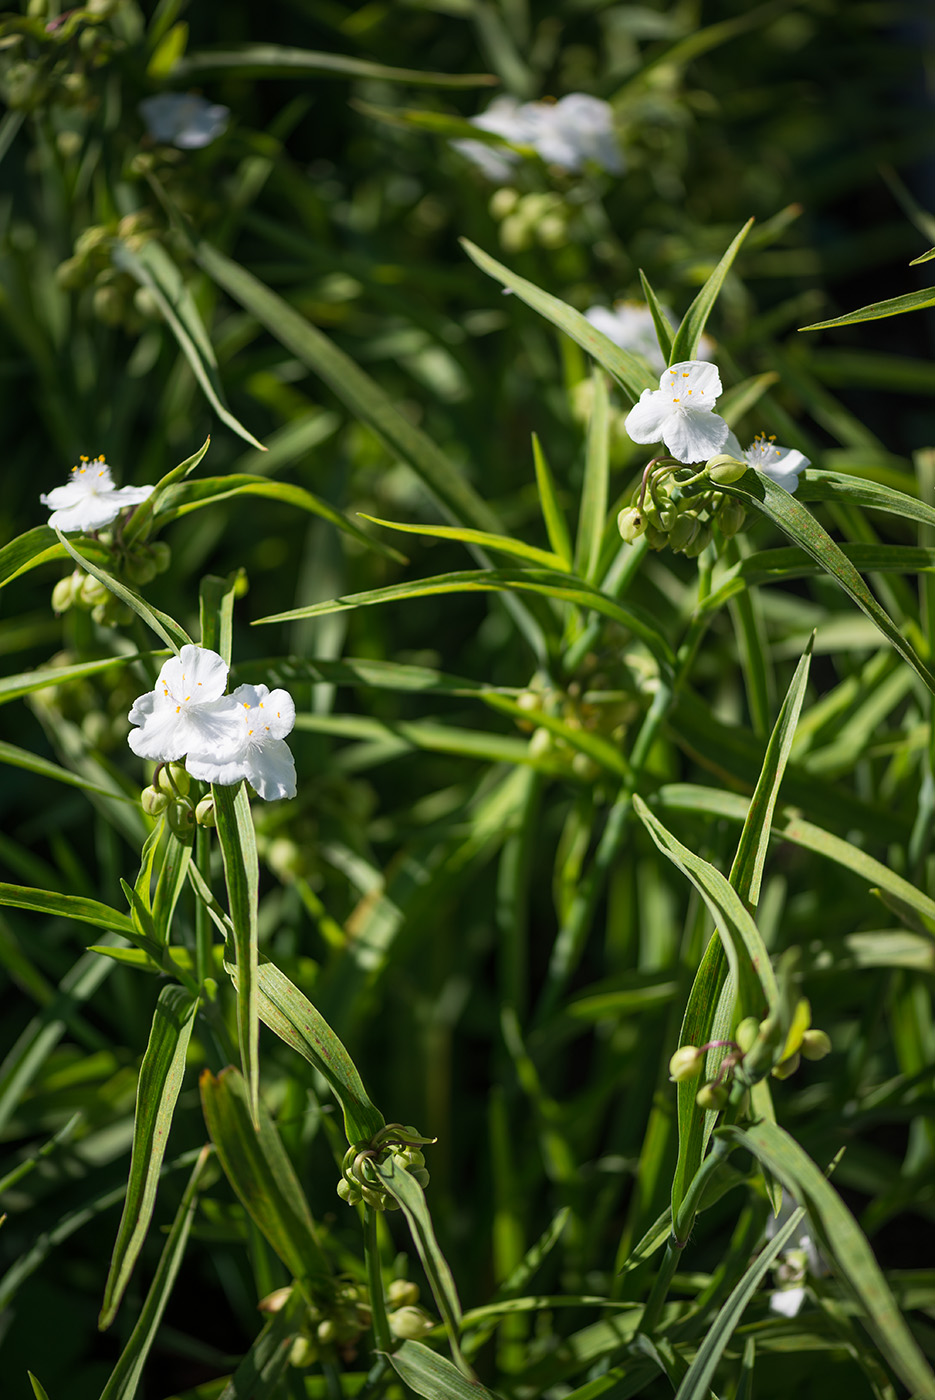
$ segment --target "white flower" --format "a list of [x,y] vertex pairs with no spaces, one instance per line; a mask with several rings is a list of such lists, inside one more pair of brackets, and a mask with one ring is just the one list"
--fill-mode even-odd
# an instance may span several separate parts
[[777,446],[774,437],[761,432],[747,449],[743,450],[733,432],[729,433],[722,450],[746,461],[748,466],[762,473],[783,489],[791,493],[796,491],[799,475],[811,463],[800,451]]
[[[615,302],[613,309],[595,305],[584,312],[585,317],[610,340],[621,348],[644,356],[652,368],[659,372],[665,368],[666,362],[659,345],[651,310],[645,303],[629,300]],[[698,347],[705,359],[712,362],[716,343],[704,334]],[[677,329],[677,321],[671,310],[664,306],[659,309],[674,331]]]
[[[612,174],[622,174],[625,167],[613,125],[613,111],[609,104],[587,94],[573,93],[556,102],[534,102],[519,104],[515,99],[503,96],[495,99],[485,113],[470,119],[472,125],[500,136],[516,145],[531,146],[543,161],[576,173],[592,162]],[[474,163],[492,180],[504,181],[520,158],[520,153],[467,139],[453,141],[452,145]]]
[[87,532],[100,529],[111,523],[124,508],[144,501],[152,492],[153,486],[115,488],[110,470],[102,456],[92,460],[82,457],[79,465],[72,468],[70,478],[66,485],[55,488],[47,494],[40,494],[40,502],[53,509],[48,524],[63,532]]
[[712,411],[722,388],[717,367],[709,362],[693,360],[676,363],[664,371],[660,378],[660,387],[657,391],[645,390],[625,419],[625,429],[633,441],[639,443],[663,442],[671,455],[679,461],[688,464],[705,460],[720,451],[728,435],[728,424]]
[[225,760],[188,756],[187,771],[197,779],[222,785],[231,785],[245,778],[263,800],[295,797],[296,779],[294,759],[284,738],[292,731],[295,721],[295,706],[291,696],[282,688],[270,692],[267,686],[245,684],[238,687],[229,698],[236,702],[246,722],[243,742],[235,755]]
[[[790,1318],[797,1315],[807,1295],[805,1284],[807,1276],[818,1278],[824,1276],[828,1271],[807,1222],[803,1219],[796,1236],[779,1257],[781,1261],[773,1267],[776,1278],[781,1287],[770,1295],[769,1310]],[[788,1221],[799,1205],[788,1193],[784,1192],[782,1205],[778,1216],[768,1218],[766,1226],[766,1237],[771,1240]]]
[[242,750],[246,740],[246,726],[243,707],[231,696],[224,694],[229,668],[217,652],[187,643],[180,653],[163,664],[155,689],[137,698],[129,714],[130,723],[139,727],[128,733],[128,744],[139,757],[161,762],[178,761],[184,757],[218,763],[232,759]]
[[151,96],[140,102],[139,107],[149,134],[155,141],[182,149],[200,149],[211,143],[221,135],[227,127],[230,109],[223,105],[211,103],[199,95],[166,92]]

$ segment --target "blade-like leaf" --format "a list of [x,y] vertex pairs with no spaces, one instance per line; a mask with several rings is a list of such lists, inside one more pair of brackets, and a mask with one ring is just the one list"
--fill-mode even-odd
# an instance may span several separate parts
[[573,339],[605,369],[623,389],[632,401],[637,401],[643,389],[658,389],[658,379],[642,357],[620,348],[593,326],[581,313],[508,269],[468,240],[462,238],[461,243],[470,257],[482,270],[515,293],[523,301]]
[[754,221],[751,217],[734,238],[714,270],[689,307],[673,340],[670,351],[669,365],[695,359],[708,318],[723,285],[725,279]]
[[116,931],[131,938],[136,930],[129,916],[92,899],[62,894],[0,882],[0,905],[22,908],[64,918],[88,923],[103,929]]
[[821,1170],[790,1135],[775,1123],[760,1122],[743,1129],[732,1125],[718,1130],[727,1140],[747,1149],[805,1206],[821,1244],[840,1278],[847,1284],[863,1307],[863,1321],[889,1362],[913,1395],[929,1400],[935,1400],[935,1376],[901,1314],[867,1240],[850,1211]]
[[113,1321],[147,1233],[154,1208],[159,1176],[176,1104],[181,1087],[197,1002],[179,986],[164,986],[158,998],[147,1048],[142,1061],[137,1091],[133,1144],[126,1198],[108,1275],[98,1326],[103,1330]]
[[674,333],[672,326],[648,279],[641,268],[639,272],[642,289],[652,316],[655,331],[661,354],[665,363],[669,364]]
[[497,1400],[496,1394],[474,1379],[469,1379],[450,1362],[419,1341],[407,1340],[389,1356],[390,1363],[400,1378],[412,1391],[428,1400]]
[[138,505],[129,520],[123,532],[124,538],[128,543],[147,534],[155,512],[166,492],[177,483],[183,480],[194,471],[203,459],[210,445],[209,436],[198,451],[164,475],[156,484],[150,496]]
[[331,1268],[318,1240],[309,1206],[277,1131],[262,1105],[258,1108],[258,1126],[244,1080],[237,1069],[228,1066],[217,1078],[208,1070],[203,1071],[200,1080],[202,1103],[207,1128],[229,1182],[249,1215],[301,1286],[310,1301],[332,1295]]
[[0,705],[43,689],[51,688],[102,673],[139,660],[150,653],[132,653],[128,655],[112,657],[65,666],[49,666],[37,670],[4,677],[0,682]]
[[571,570],[573,557],[571,542],[565,517],[559,501],[554,478],[537,436],[533,433],[532,440],[534,463],[540,505],[549,541],[554,552],[561,562],[560,567]]
[[799,328],[800,332],[805,332],[838,327],[901,314],[935,305],[935,287],[913,292],[880,302],[872,303],[842,316]]
[[302,1325],[308,1317],[308,1306],[300,1290],[294,1287],[284,1305],[270,1318],[216,1400],[274,1400],[283,1394],[282,1383],[289,1370],[291,1344],[300,1335]]
[[128,1342],[101,1394],[101,1400],[134,1400],[148,1355],[154,1341],[183,1258],[196,1206],[201,1177],[210,1155],[207,1145],[199,1154],[172,1225],[152,1283]]
[[203,50],[194,52],[179,60],[172,69],[172,79],[185,81],[195,74],[216,71],[232,72],[244,76],[301,77],[307,74],[333,75],[445,88],[466,88],[491,86],[497,80],[489,74],[453,74],[398,68],[332,52],[321,52],[271,44],[252,43],[231,49]]
[[838,546],[818,522],[796,497],[777,485],[763,474],[750,469],[736,483],[726,488],[729,493],[754,506],[770,519],[823,568],[871,619],[899,653],[919,675],[929,689],[935,693],[935,676],[921,660],[871,593],[863,579]]
[[[41,564],[68,557],[67,551],[58,543],[55,532],[46,524],[31,530],[11,541],[0,549],[0,587]],[[110,553],[102,547],[85,540],[85,549],[88,556],[98,563],[106,563]]]
[[596,585],[601,553],[601,543],[606,522],[609,468],[609,422],[607,385],[603,375],[597,369],[592,373],[593,403],[588,426],[584,478],[581,497],[575,551],[575,571],[591,583]]
[[100,581],[122,602],[140,617],[176,653],[182,645],[191,641],[184,629],[171,617],[148,604],[139,593],[125,585],[106,570],[94,564],[77,550],[60,532],[56,531],[60,541],[68,553],[82,568]]
[[163,318],[173,334],[205,396],[218,416],[232,431],[259,450],[265,450],[261,444],[227,407],[214,350],[192,295],[181,273],[160,240],[151,239],[135,250],[124,241],[116,240],[111,251],[114,264],[150,292]]
[[475,544],[486,550],[498,551],[513,557],[537,564],[547,569],[562,569],[566,566],[557,554],[537,548],[522,541],[506,536],[459,527],[426,526],[390,521],[363,514],[362,518],[382,527],[439,539],[448,539]]
[[0,741],[0,763],[4,763],[79,789],[94,793],[113,801],[123,800],[135,806],[137,801],[129,797],[122,799],[111,790],[104,788],[45,759],[36,756],[14,745]]
[[259,1086],[257,991],[258,927],[257,922],[258,890],[258,861],[254,827],[244,781],[234,787],[212,784],[219,841],[222,854],[235,953],[237,1002],[237,1026],[241,1060],[254,1122],[258,1122],[259,1104],[258,1100]]

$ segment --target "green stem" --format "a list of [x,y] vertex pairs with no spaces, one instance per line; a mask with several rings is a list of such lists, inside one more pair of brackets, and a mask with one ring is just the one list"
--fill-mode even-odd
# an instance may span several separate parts
[[[213,939],[210,918],[206,907],[200,898],[196,898],[195,917],[195,958],[196,974],[199,984],[203,985],[207,978],[213,975],[212,950]],[[194,858],[198,871],[210,889],[210,835],[208,829],[198,825],[195,834]]]
[[377,1235],[377,1211],[367,1204],[365,1212],[364,1250],[372,1319],[372,1326],[376,1351],[389,1354],[393,1347],[392,1335],[389,1326],[385,1306],[381,1265]]

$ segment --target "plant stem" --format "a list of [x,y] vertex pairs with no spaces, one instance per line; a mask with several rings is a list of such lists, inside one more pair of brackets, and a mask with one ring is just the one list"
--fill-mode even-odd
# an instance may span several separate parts
[[388,1353],[392,1348],[392,1339],[385,1307],[381,1266],[377,1236],[377,1211],[370,1206],[365,1206],[364,1249],[375,1346],[378,1352]]

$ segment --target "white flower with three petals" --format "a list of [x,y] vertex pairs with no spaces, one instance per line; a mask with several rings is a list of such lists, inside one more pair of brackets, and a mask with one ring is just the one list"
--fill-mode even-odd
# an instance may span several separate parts
[[143,501],[154,491],[152,486],[118,488],[114,485],[110,469],[102,456],[91,460],[83,456],[80,463],[72,468],[69,482],[40,496],[40,502],[53,510],[48,522],[50,526],[63,532],[88,532],[100,529],[113,522],[123,509]]
[[225,761],[190,756],[186,766],[190,775],[197,779],[222,785],[231,785],[245,778],[263,800],[295,797],[296,791],[296,774],[293,756],[285,740],[295,724],[295,706],[291,696],[283,689],[270,690],[264,685],[242,684],[228,697],[239,706],[245,719],[245,739],[236,756]]
[[658,390],[645,389],[625,419],[625,429],[634,442],[642,444],[662,441],[674,459],[686,464],[704,461],[722,450],[729,431],[727,422],[713,411],[722,387],[717,367],[708,361],[690,360],[672,365],[662,373]]
[[753,443],[746,449],[742,449],[732,430],[728,435],[722,450],[746,462],[748,466],[768,477],[777,485],[790,493],[795,493],[800,473],[810,465],[810,460],[797,450],[777,446],[774,436],[768,436],[764,433],[758,434]]
[[129,746],[137,756],[159,762],[179,761],[187,756],[190,762],[200,760],[215,764],[230,762],[241,753],[247,741],[247,728],[243,706],[225,692],[229,669],[219,653],[188,643],[178,653],[163,664],[155,688],[135,701],[127,717],[134,728],[128,735]]

